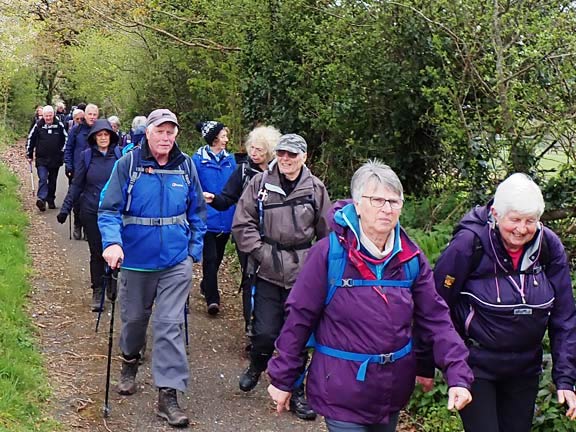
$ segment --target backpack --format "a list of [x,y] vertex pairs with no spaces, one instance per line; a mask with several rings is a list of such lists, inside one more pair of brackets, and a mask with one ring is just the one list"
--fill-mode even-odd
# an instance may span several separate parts
[[[92,149],[89,149],[89,151],[84,151],[84,163],[87,170],[91,162],[92,156]],[[120,159],[121,156],[122,158],[122,153],[121,149],[117,146],[115,146],[114,149],[114,154],[116,158],[116,159]]]
[[[366,280],[342,279],[347,261],[347,254],[345,249],[341,244],[335,232],[331,232],[329,236],[330,244],[328,254],[328,292],[324,304],[324,308],[329,304],[339,287],[350,288],[367,286],[397,287],[407,289],[411,289],[420,272],[420,266],[417,254],[404,264],[405,280]],[[349,352],[318,344],[313,333],[305,346],[309,348],[313,348],[322,354],[346,360],[362,363],[357,373],[356,379],[361,382],[365,381],[368,364],[373,363],[385,364],[392,363],[408,355],[412,349],[412,340],[399,350],[391,353],[381,354],[370,354]],[[305,377],[307,369],[296,382],[294,388],[300,387]]]

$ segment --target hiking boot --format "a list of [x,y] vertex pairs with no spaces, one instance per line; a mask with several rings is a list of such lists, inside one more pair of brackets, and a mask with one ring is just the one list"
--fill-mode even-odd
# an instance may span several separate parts
[[189,419],[179,405],[177,399],[177,393],[175,389],[169,388],[160,388],[159,391],[157,415],[167,421],[169,425],[177,427],[187,427],[189,423]]
[[46,204],[44,200],[38,199],[37,198],[36,204],[37,208],[42,212],[46,211]]
[[211,303],[207,308],[207,313],[212,316],[214,316],[218,314],[220,309],[219,310],[219,305],[216,303]]
[[53,201],[48,201],[48,208],[51,209],[56,209],[55,202]]
[[303,420],[316,420],[317,415],[313,409],[309,405],[306,399],[304,390],[303,386],[293,391],[289,404],[290,411],[299,418]]
[[258,383],[261,373],[262,372],[253,367],[252,362],[250,365],[243,373],[240,377],[239,384],[240,389],[245,392],[248,392],[255,388]]
[[93,292],[91,308],[92,312],[102,312],[104,309],[104,305],[102,301],[103,291],[103,287],[99,286],[93,288]]
[[123,355],[121,374],[119,383],[117,388],[117,392],[122,395],[131,395],[137,392],[137,388],[135,380],[138,369],[138,365],[139,361],[138,356],[134,358],[128,359]]
[[74,225],[73,236],[74,239],[77,240],[81,240],[82,236],[82,229],[81,225]]

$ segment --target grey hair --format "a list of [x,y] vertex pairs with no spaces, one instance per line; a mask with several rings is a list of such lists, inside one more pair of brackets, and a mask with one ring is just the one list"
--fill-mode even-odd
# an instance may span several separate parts
[[403,199],[403,187],[396,173],[387,165],[376,159],[366,161],[354,174],[351,181],[351,194],[354,202],[359,203],[363,194],[364,188],[370,183],[375,183],[383,186],[395,193]]
[[539,219],[544,211],[545,205],[542,193],[538,185],[527,175],[523,173],[514,173],[500,183],[496,190],[494,197],[494,201],[492,206],[499,216],[504,216],[509,212],[514,211],[524,215],[536,215]]
[[119,117],[114,115],[115,116],[111,116],[107,119],[109,123],[113,124],[117,124],[119,126],[121,125]]
[[72,116],[73,118],[77,115],[81,113],[84,114],[84,111],[80,109],[79,110],[78,108],[74,110]]
[[266,152],[267,160],[270,161],[274,156],[274,150],[281,136],[281,134],[279,130],[272,126],[258,126],[251,131],[248,136],[245,145],[246,151],[249,153],[252,146],[259,144],[263,147]]
[[97,113],[99,113],[99,109],[98,106],[92,103],[88,103],[90,104],[87,104],[84,110],[86,113],[88,110],[89,109],[95,109]]
[[[156,129],[159,125],[158,126],[151,124],[147,126],[146,125],[146,130],[152,132]],[[171,122],[166,122],[173,124],[175,128],[175,134],[177,135],[179,131],[179,127],[175,124]],[[164,124],[163,122],[162,124]]]
[[60,101],[60,103],[59,101],[56,105],[57,108],[65,108],[65,104],[64,103]]
[[50,113],[54,113],[54,109],[51,105],[47,105],[43,107],[43,114]]
[[134,130],[140,126],[145,125],[147,118],[146,116],[135,116],[132,121],[131,128]]

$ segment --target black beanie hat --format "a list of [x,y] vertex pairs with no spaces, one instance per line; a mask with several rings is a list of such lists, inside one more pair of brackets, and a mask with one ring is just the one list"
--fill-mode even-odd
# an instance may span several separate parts
[[205,122],[198,122],[196,125],[196,129],[201,133],[207,144],[211,146],[213,141],[217,137],[221,130],[225,128],[225,124],[215,121],[207,121]]

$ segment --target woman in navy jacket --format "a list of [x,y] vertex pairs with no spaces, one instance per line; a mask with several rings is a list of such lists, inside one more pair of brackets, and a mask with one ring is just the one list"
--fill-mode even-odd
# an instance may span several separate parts
[[89,147],[83,151],[74,175],[73,180],[57,218],[60,223],[64,223],[74,204],[79,200],[80,208],[80,217],[84,226],[88,241],[90,252],[90,264],[91,282],[93,293],[91,310],[95,312],[101,311],[101,301],[103,290],[103,279],[105,268],[105,262],[102,256],[102,241],[97,221],[100,193],[109,178],[115,163],[121,154],[116,148],[118,141],[118,137],[108,120],[100,119],[95,121],[87,136]]
[[[203,191],[215,194],[219,194],[236,168],[236,163],[233,155],[226,151],[226,146],[229,140],[228,131],[224,124],[215,121],[199,122],[196,127],[208,144],[200,148],[192,157],[196,168]],[[202,261],[203,277],[199,288],[206,298],[207,310],[210,315],[215,315],[219,314],[220,299],[217,276],[218,270],[223,258],[226,244],[230,236],[232,220],[236,206],[232,206],[224,211],[219,211],[211,207],[207,207],[207,231],[204,238],[203,257]]]

